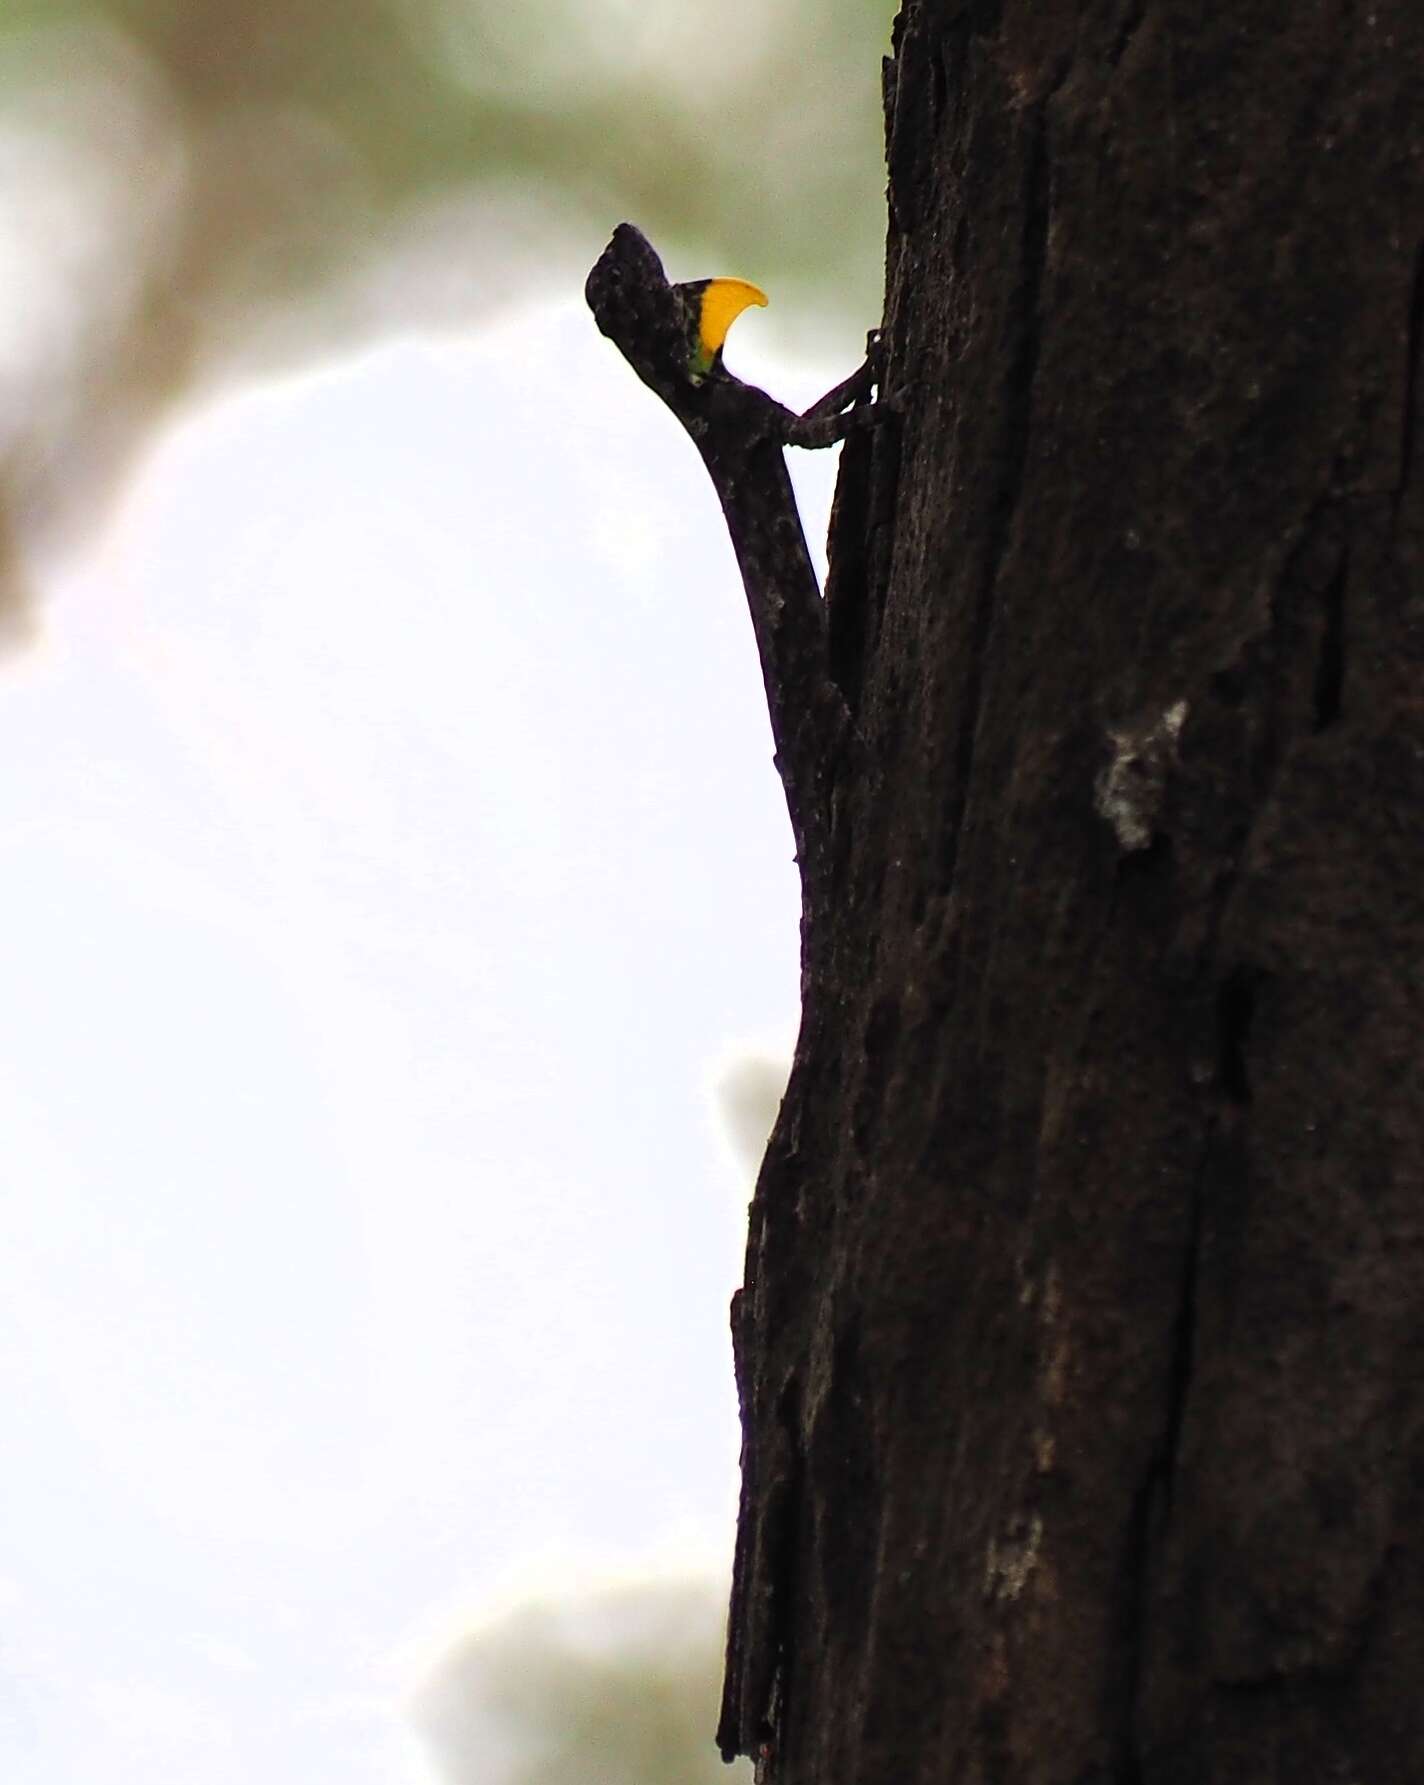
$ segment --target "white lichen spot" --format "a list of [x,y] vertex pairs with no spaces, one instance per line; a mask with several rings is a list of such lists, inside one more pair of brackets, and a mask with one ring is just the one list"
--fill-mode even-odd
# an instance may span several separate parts
[[1043,1537],[1043,1520],[1035,1513],[1015,1521],[1008,1533],[1001,1538],[991,1538],[986,1559],[985,1592],[990,1599],[1013,1601],[1021,1595],[1037,1564]]
[[1112,826],[1120,847],[1127,853],[1150,847],[1169,769],[1176,760],[1177,743],[1188,712],[1188,703],[1179,700],[1145,724],[1108,732],[1113,758],[1095,780],[1094,809]]

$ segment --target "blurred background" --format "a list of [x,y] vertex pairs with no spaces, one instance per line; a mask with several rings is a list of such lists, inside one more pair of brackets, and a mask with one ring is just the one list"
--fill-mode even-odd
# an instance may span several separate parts
[[[0,1176],[9,1242],[0,1258],[0,1381],[12,1433],[0,1482],[0,1775],[15,1785],[592,1781],[723,1777],[712,1743],[738,1443],[726,1327],[755,1167],[796,1024],[796,880],[748,622],[714,498],[690,445],[587,318],[581,281],[617,220],[636,220],[678,278],[735,272],[772,294],[732,335],[730,363],[800,405],[850,370],[879,311],[884,214],[878,90],[890,0],[726,4],[451,0],[11,0],[0,23],[0,729]],[[833,456],[794,465],[811,536],[823,538]]]

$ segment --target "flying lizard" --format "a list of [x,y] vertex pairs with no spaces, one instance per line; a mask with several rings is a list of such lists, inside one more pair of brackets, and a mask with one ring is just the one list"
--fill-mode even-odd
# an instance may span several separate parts
[[847,720],[846,706],[830,675],[826,610],[809,554],[783,452],[787,445],[825,448],[878,414],[870,398],[876,379],[872,334],[863,366],[801,415],[728,372],[721,356],[727,330],[744,308],[768,301],[757,287],[733,278],[669,284],[658,256],[641,232],[626,222],[618,226],[586,282],[586,296],[598,326],[681,422],[700,452],[719,498],[745,589],[761,661],[776,754],[803,872],[828,844],[830,765]]

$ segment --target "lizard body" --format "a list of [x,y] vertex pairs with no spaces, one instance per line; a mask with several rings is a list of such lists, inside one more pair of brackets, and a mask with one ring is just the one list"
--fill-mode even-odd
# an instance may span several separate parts
[[[826,447],[857,432],[849,473],[843,460],[839,529],[850,574],[840,573],[838,603],[849,618],[865,609],[866,552],[849,550],[851,531],[866,529],[871,489],[862,425],[880,418],[881,404],[868,401],[878,377],[878,335],[868,338],[866,362],[801,416],[726,370],[720,349],[732,317],[763,294],[739,280],[669,285],[656,252],[634,226],[621,224],[589,275],[585,293],[598,325],[678,418],[698,448],[718,496],[741,576],[758,647],[776,755],[804,880],[809,887],[831,885],[833,789],[851,719],[846,697],[858,698],[860,664],[833,664],[832,651],[847,659],[865,638],[863,624],[839,622],[834,640],[783,455],[785,446]],[[740,1752],[758,1755],[758,1780],[769,1774],[780,1695],[802,1493],[799,1400],[795,1369],[777,1392],[758,1382],[752,1365],[761,1341],[753,1332],[771,1318],[758,1293],[758,1274],[749,1261],[748,1286],[733,1301],[733,1337],[743,1428],[743,1478],[719,1745],[728,1761]]]
[[801,416],[726,370],[719,349],[730,321],[727,298],[718,298],[716,336],[709,349],[688,320],[701,317],[708,290],[731,285],[732,315],[745,304],[766,301],[758,289],[740,281],[704,281],[671,286],[655,251],[638,229],[621,223],[587,279],[586,295],[597,324],[678,418],[697,446],[719,498],[747,598],[762,667],[778,768],[784,786],[799,858],[804,865],[829,845],[829,766],[848,715],[830,675],[826,614],[782,451],[787,444],[811,448],[833,445],[876,412],[867,400],[875,377],[871,359]]

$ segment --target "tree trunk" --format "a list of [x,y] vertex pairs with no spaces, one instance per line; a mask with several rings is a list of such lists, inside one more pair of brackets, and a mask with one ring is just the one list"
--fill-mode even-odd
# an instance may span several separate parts
[[834,773],[834,848],[805,874],[803,1026],[790,1086],[759,1182],[735,1324],[746,1443],[722,1743],[793,1785],[1379,1785],[1424,1780],[1424,498],[1417,366],[1424,283],[1424,7],[1414,0],[905,0],[887,78],[891,209],[883,424],[847,444],[831,538],[830,651],[855,724]]

